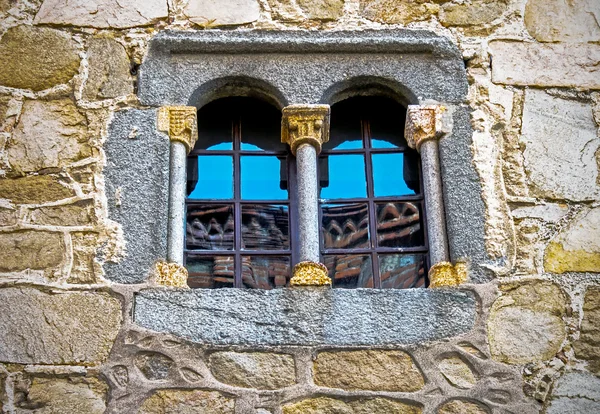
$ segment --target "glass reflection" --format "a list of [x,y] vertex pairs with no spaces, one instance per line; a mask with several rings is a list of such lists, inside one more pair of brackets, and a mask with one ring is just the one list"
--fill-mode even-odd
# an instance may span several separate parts
[[290,258],[286,256],[242,256],[242,278],[243,286],[247,288],[271,290],[269,289],[280,288],[287,286],[291,277]]
[[369,248],[369,233],[368,229],[369,217],[367,204],[325,204],[321,205],[322,215],[322,225],[323,245],[325,249],[346,248]]
[[234,221],[233,206],[229,205],[187,205],[186,228],[186,249],[197,250],[232,250],[234,247]]
[[241,142],[240,146],[241,150],[252,151],[286,151],[286,144],[282,143],[280,138],[281,132],[281,112],[274,107],[258,100],[254,100],[252,104],[247,106],[244,114],[241,119]]
[[419,204],[406,202],[391,202],[387,203],[377,203],[377,242],[379,247],[416,247],[423,246],[424,242],[423,229],[421,218],[421,209]]
[[273,156],[241,156],[241,194],[243,199],[252,200],[283,200],[288,199],[288,191],[280,189],[282,167],[280,158]]
[[381,284],[382,288],[398,289],[419,288],[425,287],[425,256],[421,254],[415,255],[391,254],[379,254],[379,261]]
[[232,118],[229,110],[227,110],[228,103],[224,100],[218,100],[210,103],[201,108],[198,112],[198,136],[203,138],[198,140],[194,148],[195,149],[222,150],[233,150]]
[[282,250],[289,249],[289,215],[288,206],[284,205],[242,205],[242,248],[248,250]]
[[415,191],[409,188],[404,177],[404,154],[400,153],[393,153],[391,154],[372,154],[372,161],[374,188],[374,193],[375,197],[397,196],[414,195]]
[[329,276],[332,279],[334,288],[374,288],[373,279],[372,264],[371,257],[367,255],[326,255],[323,260],[326,267],[328,268]]
[[356,198],[366,197],[365,161],[363,155],[328,155],[329,177],[329,186],[321,188],[320,193],[321,199],[333,199]]
[[188,254],[186,258],[186,267],[188,271],[188,284],[190,288],[218,288],[233,287],[234,283],[234,260],[233,256],[221,256],[209,257],[191,254]]
[[188,197],[191,199],[228,199],[233,198],[233,160],[231,156],[201,155],[197,159],[198,169],[198,179],[194,189]]

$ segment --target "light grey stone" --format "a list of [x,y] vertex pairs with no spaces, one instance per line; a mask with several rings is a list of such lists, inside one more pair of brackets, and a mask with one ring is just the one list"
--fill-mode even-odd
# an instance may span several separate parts
[[600,379],[592,374],[585,372],[567,372],[557,382],[553,391],[553,398],[547,411],[548,414],[570,414],[595,413],[600,412]]
[[126,28],[154,24],[157,20],[168,17],[167,0],[146,0],[142,1],[128,0],[124,1],[112,0],[45,0],[35,17],[34,24],[47,24],[104,28]]
[[254,290],[229,289],[181,291],[144,290],[137,294],[134,319],[138,325],[159,332],[167,332],[200,343],[231,345],[375,345],[420,343],[454,336],[468,331],[473,327],[476,310],[476,303],[473,293],[467,291],[414,289],[410,290],[334,289],[306,288],[302,289]]
[[567,199],[575,201],[582,201],[596,199],[600,193],[600,188],[597,182],[599,173],[596,158],[596,153],[600,147],[600,139],[597,134],[597,128],[592,117],[591,105],[575,101],[571,101],[549,95],[541,90],[527,90],[525,98],[521,139],[521,143],[525,148],[523,153],[525,170],[527,175],[531,192],[536,196],[554,199]]
[[47,294],[32,288],[2,288],[0,292],[0,349],[0,362],[24,364],[95,364],[101,362],[107,357],[118,332],[122,320],[121,306],[118,300],[106,294],[76,292]]
[[583,42],[600,41],[600,3],[596,0],[573,0],[569,1],[559,0],[529,0],[526,5],[524,18],[527,31],[537,40],[543,42]]
[[130,62],[125,49],[122,45],[113,39],[103,38],[95,38],[90,40],[88,52],[89,70],[89,74],[83,90],[83,95],[85,99],[91,100],[112,98],[133,93],[133,81],[130,76],[129,69]]
[[600,89],[600,77],[597,72],[597,68],[600,63],[600,47],[595,44],[550,43],[546,44],[515,41],[494,40],[489,43],[490,52],[492,56],[492,80],[496,83],[514,85],[550,86],[563,87],[574,87],[592,89]]
[[540,204],[540,205],[521,207],[516,208],[512,212],[512,217],[516,219],[532,218],[539,219],[549,222],[558,222],[568,211],[568,206],[564,204]]
[[213,0],[190,0],[184,8],[185,15],[193,22],[202,25],[206,25],[212,27],[217,26],[238,25],[250,23],[258,20],[260,13],[260,8],[257,0],[221,0],[217,2]]
[[[122,283],[138,283],[146,280],[156,260],[165,259],[167,250],[167,222],[169,178],[169,138],[156,130],[157,110],[131,110],[117,111],[109,127],[108,137],[104,146],[106,157],[106,164],[104,171],[109,218],[122,225],[125,238],[126,256],[117,263],[108,262],[104,264],[105,275],[108,279]],[[120,196],[116,195],[118,189]]]
[[307,261],[320,262],[319,241],[319,218],[317,164],[317,156],[315,147],[309,144],[305,144],[298,147],[296,155],[297,159],[298,201],[298,211],[299,261]]

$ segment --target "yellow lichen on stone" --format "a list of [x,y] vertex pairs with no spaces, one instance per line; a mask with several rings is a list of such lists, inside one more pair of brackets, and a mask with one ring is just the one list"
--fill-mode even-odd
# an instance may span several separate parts
[[297,264],[294,268],[293,276],[289,283],[293,286],[330,286],[332,282],[328,275],[328,269],[322,264],[309,261],[305,261]]
[[455,266],[448,262],[441,262],[432,266],[429,271],[429,277],[430,283],[429,287],[434,288],[459,286],[467,281],[467,268],[465,263],[457,263]]
[[187,282],[188,272],[184,266],[176,263],[158,262],[156,265],[156,276],[155,283],[161,286],[184,288],[188,288]]
[[546,249],[544,260],[544,269],[548,272],[556,273],[575,272],[600,272],[600,252],[591,252],[583,250],[566,250],[561,243],[551,242]]
[[167,132],[171,141],[176,141],[181,142],[187,147],[188,154],[194,146],[198,138],[197,125],[197,109],[192,106],[164,106],[159,109],[157,125],[159,131]]

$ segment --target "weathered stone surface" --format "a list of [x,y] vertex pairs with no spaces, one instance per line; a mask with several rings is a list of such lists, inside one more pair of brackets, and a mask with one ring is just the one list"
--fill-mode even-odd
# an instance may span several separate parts
[[440,21],[445,26],[465,26],[478,25],[490,23],[501,16],[507,8],[508,2],[503,0],[477,0],[467,3],[458,4],[450,2],[443,5],[440,11]]
[[15,414],[72,414],[76,413],[97,414],[103,414],[106,408],[105,403],[108,388],[105,383],[95,378],[73,377],[64,379],[50,378],[34,378],[23,400],[17,400]]
[[566,334],[565,325],[562,319],[565,312],[565,297],[560,288],[551,282],[541,281],[532,281],[527,283],[517,284],[508,284],[500,286],[502,294],[492,305],[488,322],[488,335],[492,357],[499,361],[512,364],[522,364],[547,360],[551,358],[559,351]]
[[360,14],[368,19],[383,23],[396,24],[407,24],[415,21],[419,21],[428,19],[439,11],[439,5],[425,2],[413,2],[394,0],[360,0]]
[[496,83],[515,85],[574,87],[594,89],[600,89],[600,78],[597,74],[597,68],[600,63],[600,48],[593,44],[578,44],[560,43],[546,44],[511,41],[494,40],[489,43],[490,51],[492,55],[492,80]]
[[7,401],[7,396],[5,390],[5,384],[6,376],[7,375],[2,372],[0,372],[0,412],[4,412],[4,405]]
[[75,191],[61,184],[56,177],[45,175],[38,176],[36,175],[14,179],[0,178],[0,197],[9,200],[13,203],[18,204],[39,204],[61,200],[74,196]]
[[137,413],[142,414],[165,414],[196,413],[233,414],[235,403],[234,399],[228,398],[217,392],[212,392],[196,390],[192,391],[186,390],[159,390],[146,400],[144,402]]
[[211,372],[218,381],[235,386],[250,388],[267,389],[277,389],[292,385],[296,383],[296,376],[294,359],[290,355],[270,353],[249,353],[227,352],[218,352],[211,355],[209,359]]
[[12,6],[12,2],[9,0],[0,0],[0,13],[4,13],[9,10]]
[[531,194],[541,197],[556,199],[567,199],[578,201],[595,199],[600,193],[598,182],[598,165],[596,159],[596,153],[600,147],[600,139],[597,135],[597,128],[592,117],[591,105],[551,96],[543,91],[530,89],[526,91],[522,126],[521,145],[524,149],[523,154],[525,171],[527,175]]
[[456,399],[445,403],[437,409],[437,414],[489,414],[490,410],[482,404],[477,403],[465,400]]
[[257,0],[223,0],[216,2],[209,0],[190,0],[184,8],[184,12],[192,22],[202,25],[215,26],[237,25],[250,23],[258,20],[260,13],[260,8]]
[[320,352],[314,364],[314,378],[316,384],[327,387],[354,390],[378,390],[404,392],[413,392],[422,388],[424,384],[423,376],[412,360],[411,356],[404,352],[398,351],[361,350],[357,351]]
[[29,221],[33,224],[60,226],[83,226],[93,224],[96,220],[94,209],[94,200],[89,199],[78,201],[72,204],[46,207],[42,207],[31,210],[29,217]]
[[397,414],[420,414],[423,410],[418,406],[383,398],[365,399],[348,402],[326,397],[319,397],[317,398],[304,400],[299,402],[282,406],[283,414],[388,414],[392,413]]
[[525,10],[525,24],[528,31],[536,40],[543,42],[587,42],[600,40],[600,3],[595,0],[573,0],[569,1],[559,0],[528,0]]
[[9,226],[14,225],[17,221],[18,213],[17,209],[0,207],[0,226]]
[[45,0],[37,14],[34,20],[34,24],[48,24],[102,28],[125,28],[149,25],[168,16],[167,0],[124,1],[112,0]]
[[564,204],[541,204],[534,206],[529,206],[519,207],[511,211],[512,217],[516,219],[534,218],[553,223],[557,222],[569,211],[568,205]]
[[21,116],[8,147],[8,157],[11,167],[17,171],[30,172],[41,170],[47,168],[58,168],[91,155],[91,148],[87,141],[87,122],[85,117],[69,98],[51,101],[37,101],[31,100],[24,102]]
[[19,272],[27,269],[36,270],[46,270],[52,273],[52,269],[62,264],[65,253],[64,237],[62,233],[57,233],[42,231],[35,231],[28,230],[8,233],[0,233],[0,272]]
[[49,28],[38,28],[30,26],[17,26],[7,30],[0,41],[0,59],[3,63],[0,67],[0,84],[9,87],[25,89],[30,89],[37,91],[49,88],[56,85],[66,83],[78,72],[80,60],[76,44],[68,34]]
[[88,55],[89,67],[88,78],[83,89],[83,98],[90,100],[112,98],[133,93],[133,81],[130,74],[130,61],[125,49],[122,45],[113,39],[105,38],[94,38],[89,41]]
[[571,414],[594,413],[600,412],[600,379],[592,374],[585,372],[567,372],[556,383],[553,390],[551,402],[546,412],[548,414]]
[[71,234],[72,242],[73,264],[67,282],[75,284],[96,283],[102,272],[100,264],[95,260],[98,243],[98,234],[86,232],[76,232]]
[[0,320],[0,343],[4,344],[0,349],[0,361],[24,364],[98,364],[106,358],[119,329],[122,319],[120,302],[106,294],[99,294],[75,292],[54,294],[47,294],[32,288],[0,288],[0,312],[3,316]]
[[163,354],[155,352],[140,352],[135,359],[135,365],[143,374],[148,380],[155,381],[164,380],[168,378],[171,370],[174,366],[174,362],[173,359]]
[[311,19],[324,20],[335,20],[343,15],[344,0],[297,0],[298,4],[306,15]]
[[600,288],[596,287],[589,287],[586,292],[584,297],[583,314],[580,331],[580,337],[573,345],[576,357],[582,359],[588,360],[590,364],[589,369],[596,373],[600,373]]
[[318,290],[300,289],[257,290],[251,289],[201,289],[186,291],[169,291],[154,289],[141,291],[136,297],[135,314],[136,323],[149,329],[181,336],[196,342],[216,344],[265,345],[310,345],[319,344],[342,345],[366,345],[412,343],[419,343],[456,335],[470,330],[473,325],[475,313],[475,301],[472,293],[467,291],[414,289],[409,290],[337,289]]
[[272,19],[274,19],[292,22],[298,22],[304,20],[305,16],[302,10],[296,2],[291,0],[268,0],[271,12]]
[[600,206],[586,211],[578,216],[551,241],[546,250],[544,260],[544,267],[547,272],[562,273],[570,271],[579,272],[600,272]]
[[474,374],[467,364],[459,357],[450,357],[442,360],[438,365],[439,370],[449,383],[457,388],[466,389],[472,388],[475,384],[477,380]]

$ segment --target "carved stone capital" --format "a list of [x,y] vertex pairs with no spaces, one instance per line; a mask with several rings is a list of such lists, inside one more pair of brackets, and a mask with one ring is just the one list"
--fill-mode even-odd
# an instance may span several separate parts
[[290,286],[331,286],[332,282],[328,275],[328,271],[324,264],[308,261],[298,263],[294,268],[293,276],[290,282]]
[[291,105],[284,108],[282,112],[282,124],[281,141],[289,145],[294,156],[298,147],[302,144],[307,143],[315,147],[317,154],[320,153],[322,144],[329,140],[330,110],[330,105]]
[[171,141],[176,141],[181,142],[186,146],[188,153],[192,150],[198,138],[197,125],[197,109],[192,106],[164,106],[159,109],[158,118],[158,128],[160,131],[167,132]]
[[465,263],[457,263],[455,266],[448,262],[439,262],[430,267],[429,274],[430,288],[449,287],[455,287],[467,282],[467,267]]
[[409,105],[407,110],[405,128],[405,137],[409,146],[419,151],[421,145],[425,140],[439,139],[447,132],[444,128],[443,117],[446,107],[439,105]]

